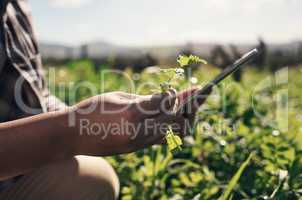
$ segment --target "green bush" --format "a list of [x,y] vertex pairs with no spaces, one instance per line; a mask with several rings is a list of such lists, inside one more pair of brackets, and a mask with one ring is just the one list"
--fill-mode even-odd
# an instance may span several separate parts
[[[162,200],[169,199],[291,199],[302,199],[302,111],[302,96],[301,92],[302,84],[302,68],[289,69],[290,83],[279,86],[274,84],[262,90],[255,90],[255,87],[265,80],[275,80],[274,74],[252,70],[245,71],[242,82],[236,84],[229,78],[217,88],[207,102],[200,110],[193,134],[185,138],[183,150],[175,155],[171,155],[165,146],[154,146],[135,153],[108,158],[118,173],[121,184],[121,200],[139,199],[158,199]],[[59,88],[59,81],[71,82],[75,83],[88,80],[100,88],[100,72],[95,72],[91,64],[86,61],[73,63],[66,67],[60,68],[66,76],[53,84],[52,88]],[[282,130],[284,120],[276,120],[271,122],[275,115],[276,102],[272,100],[280,89],[289,89],[288,116],[284,113],[289,122],[289,129]],[[126,90],[126,79],[122,78],[117,75],[113,75],[105,78],[106,87],[102,92],[107,92],[117,90]],[[193,75],[198,79],[200,84],[217,74],[217,70],[208,67],[204,67]],[[146,82],[160,83],[164,78],[145,72],[141,72],[139,80],[135,79],[135,85],[139,86]],[[74,101],[78,101],[90,95],[87,91],[79,90]],[[61,91],[56,94],[68,103],[68,91]],[[182,89],[188,87],[188,81],[178,81],[177,89]],[[153,88],[145,85],[138,93],[145,94],[149,93]],[[131,78],[133,74],[131,69],[125,70]],[[257,111],[257,116],[254,111],[255,107]],[[285,96],[279,101],[284,101]]]

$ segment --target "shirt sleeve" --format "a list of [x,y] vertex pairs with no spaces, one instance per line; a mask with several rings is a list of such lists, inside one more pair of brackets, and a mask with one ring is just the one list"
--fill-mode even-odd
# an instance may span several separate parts
[[10,0],[4,0],[0,1],[0,20],[2,18],[5,13],[6,7],[9,1]]
[[63,102],[59,99],[53,95],[50,94],[47,98],[44,99],[46,100],[45,104],[47,108],[48,113],[49,112],[62,110],[68,108],[68,106]]

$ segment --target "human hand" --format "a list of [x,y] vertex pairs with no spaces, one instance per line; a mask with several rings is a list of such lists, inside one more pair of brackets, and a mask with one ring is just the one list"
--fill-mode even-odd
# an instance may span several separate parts
[[182,135],[186,135],[194,119],[195,113],[205,100],[206,96],[201,102],[200,98],[198,102],[193,103],[190,112],[185,117],[179,110],[179,106],[191,95],[198,91],[197,87],[177,93],[175,90],[170,90],[165,93],[152,95],[146,95],[144,96],[119,92],[106,93],[98,96],[93,97],[78,104],[75,109],[77,121],[77,130],[78,135],[75,149],[78,154],[98,155],[105,156],[133,152],[154,144],[162,143],[168,126],[172,124],[173,129],[178,133]]

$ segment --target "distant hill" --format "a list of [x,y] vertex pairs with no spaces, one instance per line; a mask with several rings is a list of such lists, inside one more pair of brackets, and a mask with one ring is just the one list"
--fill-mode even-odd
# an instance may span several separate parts
[[39,46],[42,54],[43,58],[52,58],[61,59],[77,57],[77,55],[75,55],[76,51],[76,48],[71,47],[62,45],[45,43],[41,42]]
[[[210,54],[213,49],[217,44],[211,43],[192,43],[181,45],[162,46],[146,47],[134,47],[122,46],[100,41],[102,42],[93,42],[80,46],[73,47],[55,44],[43,43],[42,41],[40,44],[40,48],[44,59],[59,59],[57,60],[72,58],[70,59],[80,58],[84,56],[95,59],[113,56],[138,57],[145,54],[149,54],[158,59],[169,59],[174,58],[180,53],[184,50],[189,49],[195,54],[202,56],[206,58],[210,56]],[[302,45],[302,41],[297,41],[281,44],[268,44],[268,50],[272,52],[277,50],[282,51],[289,53],[293,53],[297,52]],[[243,53],[256,46],[258,44],[235,44],[239,52]],[[229,51],[230,50],[228,44],[223,44],[224,50]]]

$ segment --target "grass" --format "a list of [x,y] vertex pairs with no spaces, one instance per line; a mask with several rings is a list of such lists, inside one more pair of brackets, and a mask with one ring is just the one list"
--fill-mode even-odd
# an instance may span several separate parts
[[225,190],[222,195],[219,199],[220,200],[228,200],[231,194],[231,193],[234,189],[240,178],[246,167],[247,167],[254,155],[252,152],[247,159],[248,160],[244,161],[236,173],[229,182]]
[[[140,199],[144,200],[189,199],[269,199],[302,199],[302,106],[301,82],[302,67],[297,67],[289,70],[289,83],[275,84],[278,77],[286,77],[288,71],[284,70],[277,74],[251,69],[246,70],[241,83],[235,83],[230,77],[215,89],[213,94],[199,111],[198,118],[193,134],[184,139],[183,149],[172,157],[165,146],[154,146],[135,153],[107,158],[112,164],[119,175],[121,186],[121,200]],[[102,77],[98,75],[105,69],[96,72],[89,61],[77,61],[61,67],[56,73],[57,79],[51,84],[52,88],[60,89],[60,84],[81,83],[88,80],[98,88],[100,92],[108,92],[118,90],[143,94],[149,94],[153,87],[144,83],[148,82],[156,84],[163,82],[166,78],[144,72],[135,75],[130,68],[124,71],[130,77],[136,77],[134,84],[138,90],[130,91],[126,78],[120,75],[112,74]],[[73,98],[69,98],[73,89],[55,91],[56,95],[70,105],[92,95],[88,89],[80,87]],[[194,72],[194,77],[198,78],[198,84],[203,84],[217,74],[219,70],[206,66]],[[180,90],[188,87],[188,81],[180,80],[177,84],[176,89]],[[280,108],[282,112],[276,112],[276,107]],[[286,130],[287,119],[290,123]]]

